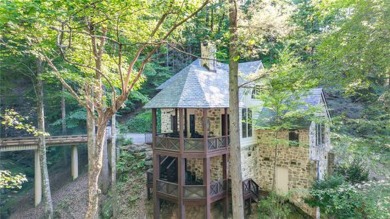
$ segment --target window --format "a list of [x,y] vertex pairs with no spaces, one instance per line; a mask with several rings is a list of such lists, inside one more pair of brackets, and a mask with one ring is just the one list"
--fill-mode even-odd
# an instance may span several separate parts
[[177,116],[171,115],[171,129],[173,132],[177,132],[178,130],[178,125]]
[[316,145],[318,145],[319,146],[324,144],[325,142],[325,125],[323,124],[316,124]]
[[247,108],[243,108],[242,111],[242,136],[243,138],[252,137],[252,110]]
[[293,130],[289,131],[289,146],[299,146],[299,132],[296,130]]
[[261,86],[257,85],[252,89],[252,91],[251,98],[254,99],[258,99],[260,94]]

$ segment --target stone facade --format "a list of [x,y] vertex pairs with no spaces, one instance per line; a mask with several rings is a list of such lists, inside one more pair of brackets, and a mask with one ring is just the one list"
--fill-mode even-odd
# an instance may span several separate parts
[[289,179],[288,188],[291,191],[296,189],[309,188],[316,177],[316,163],[310,160],[308,143],[309,139],[308,131],[304,130],[299,130],[299,147],[295,146],[288,146],[288,131],[283,131],[279,132],[276,138],[281,140],[277,143],[275,141],[275,133],[271,131],[259,130],[257,133],[259,143],[253,152],[253,157],[250,162],[256,164],[258,171],[252,171],[257,173],[253,175],[254,180],[259,183],[260,187],[265,190],[270,190],[272,189],[275,158],[275,150],[277,146],[276,166],[287,168],[289,173],[288,178]]
[[[291,200],[299,207],[308,214],[314,217],[318,217],[318,213],[317,209],[308,207],[303,201],[303,197],[316,179],[318,179],[327,172],[327,158],[329,139],[322,145],[316,145],[316,134],[315,125],[311,124],[308,129],[301,129],[297,131],[299,144],[295,146],[289,146],[289,131],[281,131],[276,134],[274,131],[266,130],[257,130],[258,144],[242,151],[242,161],[247,163],[243,165],[243,177],[252,178],[258,183],[262,190],[271,191],[273,186],[275,158],[275,149],[276,151],[276,168],[282,168],[286,169],[288,174],[287,179],[288,190],[291,195]],[[327,128],[325,139],[329,138],[328,132]]]
[[[221,136],[222,134],[222,126],[221,128],[222,123],[221,118],[222,118],[222,114],[224,114],[224,110],[222,109],[216,108],[214,109],[208,109],[207,112],[207,124],[209,128],[209,136]],[[172,129],[171,116],[175,116],[175,109],[161,109],[161,133],[170,133],[174,131]],[[195,131],[202,135],[203,133],[203,109],[187,109],[187,112],[188,116],[191,115],[195,115]],[[177,119],[177,123],[179,123],[179,119]],[[179,124],[177,124],[178,128]]]
[[161,109],[161,133],[169,133],[173,132],[172,127],[171,120],[171,116],[174,116],[175,114],[175,110],[173,109]]
[[[217,108],[213,109],[208,109],[207,112],[207,124],[209,128],[209,136],[222,136],[221,117],[222,114],[224,114],[224,110],[222,109]],[[195,126],[195,131],[202,134],[203,132],[203,125],[202,127],[203,121],[203,110],[201,109],[195,109],[195,121],[196,119]]]
[[[211,157],[210,160],[210,173],[211,173],[210,177],[211,181],[217,181],[223,179],[223,173],[222,158],[223,157],[220,156],[216,157]],[[188,159],[187,162],[187,171],[191,171],[190,172],[195,174],[197,180],[202,180],[203,178],[203,159]]]

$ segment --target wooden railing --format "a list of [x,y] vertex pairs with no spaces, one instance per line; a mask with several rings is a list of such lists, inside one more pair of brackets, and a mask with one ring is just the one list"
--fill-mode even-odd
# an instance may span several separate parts
[[160,136],[156,137],[156,148],[160,149],[169,150],[178,151],[180,147],[179,138],[167,137],[163,137]]
[[[167,134],[163,134],[165,135],[160,135],[156,136],[156,148],[159,149],[174,151],[179,151],[180,149],[180,139],[176,137],[168,137]],[[216,150],[225,149],[228,147],[229,143],[229,136],[223,136],[219,137],[208,137],[207,140],[207,152],[215,151]],[[204,152],[204,139],[202,138],[184,138],[184,151],[189,152]]]
[[[206,185],[184,185],[183,188],[184,193],[183,196],[186,199],[202,199],[206,198]],[[157,191],[162,194],[174,197],[178,197],[178,191],[179,187],[177,183],[174,183],[162,180],[157,180]],[[220,181],[215,181],[210,184],[210,192],[209,194],[211,197],[219,195],[226,192],[224,180],[218,180]],[[147,174],[147,179],[148,197],[150,200],[152,192],[151,190],[153,186],[153,173],[148,171]]]
[[185,138],[184,141],[184,150],[187,151],[195,151],[200,152],[204,151],[204,147],[203,140],[202,138]]
[[163,194],[175,197],[178,197],[178,184],[176,183],[171,183],[166,181],[158,180],[157,181],[157,192],[163,193]]
[[210,188],[210,195],[213,196],[220,194],[226,191],[224,184],[225,184],[223,180],[218,180],[220,181],[215,181],[211,183]]
[[187,199],[202,199],[206,197],[206,192],[205,190],[206,186],[204,185],[185,185],[184,188],[184,198]]
[[243,193],[244,197],[248,197],[249,196],[254,199],[258,200],[259,198],[259,187],[257,183],[250,178],[245,180],[242,183],[243,189]]
[[223,136],[221,137],[212,137],[207,139],[208,141],[208,149],[209,151],[216,150],[220,149],[225,148],[229,145],[229,136]]

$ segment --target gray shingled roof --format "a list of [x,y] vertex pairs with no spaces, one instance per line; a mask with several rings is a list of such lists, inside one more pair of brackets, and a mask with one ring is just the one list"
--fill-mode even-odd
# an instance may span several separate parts
[[[303,103],[297,108],[304,111],[308,110],[309,107],[313,107],[320,106],[322,99],[324,100],[324,104],[325,110],[327,114],[327,117],[330,118],[328,113],[326,104],[325,100],[323,96],[323,89],[321,88],[313,88],[315,89],[310,89],[307,93],[301,94],[303,95],[299,98],[301,103]],[[264,128],[272,126],[272,125],[275,121],[275,112],[270,109],[266,107],[263,107],[259,114],[259,116],[256,125],[260,127],[264,127]],[[292,119],[295,121],[291,123],[293,124],[297,127],[306,127],[310,124],[311,120],[308,120],[307,116],[302,116],[304,117]]]
[[[209,71],[204,67],[200,65],[200,59],[195,60],[195,61],[158,87],[161,91],[144,106],[144,108],[221,108],[229,106],[228,80],[228,64],[218,63],[217,64],[216,72]],[[258,69],[262,67],[261,61],[257,61],[253,62],[239,63],[239,73],[241,76],[238,83],[244,83],[246,76],[256,73]]]

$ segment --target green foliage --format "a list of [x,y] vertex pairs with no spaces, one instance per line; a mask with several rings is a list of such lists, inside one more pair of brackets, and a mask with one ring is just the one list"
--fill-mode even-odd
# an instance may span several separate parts
[[131,145],[133,143],[131,138],[126,138],[120,135],[117,139],[117,144],[122,146]]
[[152,117],[150,109],[149,111],[142,112],[138,114],[134,117],[129,119],[125,124],[126,124],[126,127],[129,132],[140,133],[151,132],[152,127]]
[[43,133],[39,131],[31,124],[27,122],[28,118],[21,116],[19,113],[12,109],[6,109],[4,114],[0,114],[1,122],[1,124],[5,126],[7,128],[13,128],[17,130],[21,130],[25,131],[30,134],[37,136],[42,134],[46,136],[50,135],[47,133]]
[[130,175],[143,174],[145,170],[145,153],[142,152],[138,153],[133,153],[126,150],[122,150],[117,163],[117,167],[118,177],[119,181],[123,182],[127,181]]
[[368,177],[369,173],[367,169],[365,164],[359,159],[355,158],[350,164],[346,164],[338,165],[335,169],[335,173],[343,176],[347,182],[349,182],[353,184],[358,183],[365,182],[363,181],[368,181]]
[[12,175],[10,171],[6,170],[0,170],[0,189],[21,189],[23,183],[28,181],[26,177],[24,174],[18,174]]
[[259,219],[287,219],[290,213],[292,212],[291,207],[288,202],[288,196],[279,195],[274,192],[272,192],[265,198],[260,200],[260,201],[258,205]]
[[320,207],[322,213],[335,218],[388,218],[390,214],[389,208],[390,204],[390,190],[388,181],[374,181],[352,185],[345,181],[342,176],[330,176],[324,180],[316,182],[310,190],[310,195],[311,197],[305,200],[311,207]]
[[336,218],[348,218],[363,217],[357,210],[364,207],[364,202],[361,195],[357,193],[351,185],[345,184],[343,177],[337,176],[332,176],[322,181],[318,181],[315,183],[310,191],[311,198],[306,200],[307,203],[313,207],[320,207],[321,211],[328,215],[333,215],[338,217]]

